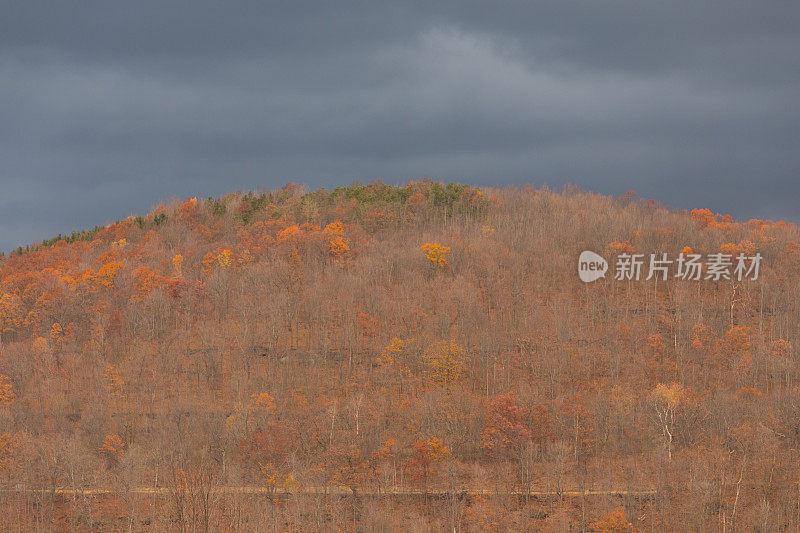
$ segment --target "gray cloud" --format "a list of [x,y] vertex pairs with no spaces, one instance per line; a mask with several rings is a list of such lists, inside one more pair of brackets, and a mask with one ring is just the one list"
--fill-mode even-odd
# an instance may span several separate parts
[[800,91],[800,7],[791,2],[659,2],[535,2],[500,5],[454,3],[433,8],[425,4],[301,4],[272,7],[209,2],[6,3],[0,28],[0,250],[146,210],[160,198],[216,194],[295,181],[326,186],[376,178],[395,183],[424,175],[480,183],[572,183],[615,195],[629,188],[679,207],[705,206],[742,216],[800,218],[794,199],[800,192],[800,111],[795,102]]

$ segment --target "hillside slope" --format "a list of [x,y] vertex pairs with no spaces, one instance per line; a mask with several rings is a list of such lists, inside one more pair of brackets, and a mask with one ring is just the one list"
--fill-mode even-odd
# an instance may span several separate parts
[[[395,188],[380,183],[306,192],[293,184],[273,192],[177,202],[89,232],[48,241],[0,259],[0,484],[16,489],[108,488],[113,498],[21,492],[0,494],[1,511],[23,529],[56,523],[111,528],[122,526],[304,529],[370,527],[501,529],[633,526],[656,530],[800,527],[796,480],[800,477],[800,391],[798,381],[800,231],[795,225],[765,221],[738,222],[705,210],[679,212],[628,195],[615,199],[574,189],[559,192],[525,187],[487,190],[423,181]],[[622,253],[762,255],[759,279],[704,280],[659,279],[579,281],[576,260],[583,249],[597,251],[613,264]],[[493,491],[656,490],[656,496],[643,500],[611,496],[529,502],[516,497],[407,501],[317,496],[284,501],[209,491],[214,487],[260,487],[269,492],[336,485],[358,495],[402,488],[423,491]],[[165,487],[169,496],[159,500],[130,488]]]

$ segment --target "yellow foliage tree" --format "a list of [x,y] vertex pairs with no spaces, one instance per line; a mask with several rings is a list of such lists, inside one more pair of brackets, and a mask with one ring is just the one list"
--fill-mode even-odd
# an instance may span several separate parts
[[227,268],[231,266],[234,258],[233,252],[229,249],[224,249],[218,254],[217,259],[218,263],[224,268]]
[[677,409],[685,402],[687,395],[687,390],[681,383],[675,382],[668,385],[660,383],[649,393],[649,400],[657,415],[660,425],[662,433],[665,439],[668,453],[668,457],[671,461],[672,455],[672,445],[674,432],[675,414]]
[[424,357],[424,362],[427,368],[431,380],[445,385],[449,385],[456,381],[460,380],[466,373],[466,366],[464,360],[464,349],[460,345],[453,341],[443,341],[438,343],[433,347],[429,351]]
[[182,275],[182,271],[183,257],[181,254],[177,254],[173,257],[172,261],[174,269],[175,275],[179,277]]
[[403,352],[406,346],[405,342],[397,337],[393,337],[389,344],[381,353],[376,362],[381,366],[391,366],[397,363],[398,358]]
[[427,445],[432,461],[436,463],[441,461],[450,456],[450,451],[448,447],[444,445],[441,439],[434,437],[427,439]]
[[208,274],[217,266],[224,268],[228,268],[232,266],[235,258],[234,253],[229,249],[223,249],[219,248],[212,252],[206,253],[201,261],[201,268],[203,273]]
[[201,266],[202,272],[207,274],[211,272],[217,262],[216,256],[213,252],[209,252],[204,255],[201,261]]

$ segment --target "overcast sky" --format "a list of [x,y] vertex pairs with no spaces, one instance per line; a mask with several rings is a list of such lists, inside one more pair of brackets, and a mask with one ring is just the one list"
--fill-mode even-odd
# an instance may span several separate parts
[[146,211],[160,199],[276,187],[291,181],[326,187],[379,178],[395,184],[424,176],[479,184],[546,183],[554,188],[569,182],[604,193],[619,194],[628,189],[677,207],[707,207],[745,217],[800,219],[800,1],[553,1],[420,3],[336,2],[108,1],[48,2],[0,0],[0,250]]

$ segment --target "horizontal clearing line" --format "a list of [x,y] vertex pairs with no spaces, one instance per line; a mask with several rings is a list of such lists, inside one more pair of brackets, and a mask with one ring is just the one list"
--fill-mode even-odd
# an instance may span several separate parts
[[[383,491],[356,491],[356,495],[367,497],[422,496],[442,497],[453,496],[482,496],[557,497],[606,496],[627,496],[638,497],[653,496],[657,494],[657,490],[603,490],[527,491],[509,491],[486,489],[442,490],[402,489],[390,489]],[[0,489],[2,493],[74,495],[96,495],[129,493],[151,495],[170,494],[180,492],[200,492],[204,489],[198,485],[183,490],[165,487],[142,487],[125,490],[99,489],[72,489],[66,488],[44,489]],[[339,486],[298,488],[294,489],[241,486],[239,487],[212,487],[209,492],[232,494],[256,494],[276,496],[317,495],[349,496],[353,494],[350,488]]]

